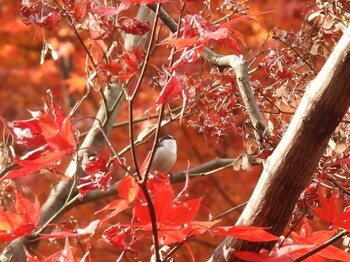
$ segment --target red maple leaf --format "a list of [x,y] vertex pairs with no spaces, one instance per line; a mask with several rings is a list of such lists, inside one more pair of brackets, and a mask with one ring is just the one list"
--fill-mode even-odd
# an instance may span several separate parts
[[181,50],[182,49],[193,46],[196,44],[200,44],[198,42],[199,36],[196,36],[192,37],[185,38],[185,37],[174,38],[170,38],[158,44],[161,45],[174,45],[176,48]]
[[266,55],[263,62],[263,66],[268,75],[269,75],[276,79],[287,79],[292,77],[291,64],[294,60],[294,56],[289,53],[287,49],[282,49],[281,52],[276,53],[275,51],[271,51],[267,56]]
[[134,177],[132,177],[129,175],[127,175],[121,180],[118,186],[118,190],[120,197],[121,197],[129,202],[127,203],[131,203],[135,200],[139,193],[140,189],[140,188],[136,181]]
[[339,205],[339,192],[338,190],[334,190],[329,200],[329,201],[320,193],[318,193],[320,203],[321,207],[311,207],[313,211],[317,214],[324,220],[327,222],[332,224],[336,219],[339,213],[340,208]]
[[[166,192],[169,192],[166,194],[173,194],[173,189],[171,184],[168,178],[168,174],[164,174],[158,173],[156,177],[152,177],[146,182],[148,182],[147,187],[149,190],[150,194],[152,198],[156,198],[160,195]],[[142,201],[146,201],[145,200],[143,193],[138,194],[138,199],[141,199]]]
[[[293,240],[289,239],[285,245],[280,248],[277,244],[269,254],[265,252],[258,253],[250,252],[245,251],[235,252],[235,256],[246,261],[262,261],[266,262],[270,261],[277,262],[292,261],[296,259],[319,246],[323,244],[327,241],[334,235],[335,231],[323,231],[311,232],[311,228],[305,219],[303,225],[300,230],[300,233],[292,232]],[[333,260],[349,261],[350,257],[350,254],[349,254],[342,250],[333,246],[329,246],[324,249],[320,251],[316,254],[302,261],[316,262],[314,261],[321,262],[325,261],[324,258]]]
[[33,147],[42,146],[38,148],[35,148],[25,155],[15,160],[16,163],[22,166],[22,169],[12,170],[5,176],[1,179],[25,176],[31,173],[46,167],[50,167],[54,168],[61,160],[66,155],[73,153],[76,143],[70,116],[64,117],[53,97],[51,97],[50,106],[45,104],[44,112],[39,111],[31,112],[33,118],[21,121],[16,121],[8,123],[8,128],[15,138],[15,140],[19,144]]
[[95,213],[98,213],[107,210],[113,210],[110,214],[106,215],[104,219],[100,221],[102,223],[108,219],[109,219],[115,216],[126,209],[130,207],[130,206],[139,194],[139,186],[136,182],[135,178],[131,177],[132,176],[126,175],[120,182],[118,186],[118,190],[119,194],[123,199],[117,199],[108,204],[104,207]]
[[104,39],[109,36],[112,31],[112,28],[111,21],[109,20],[104,17],[100,17],[89,12],[87,14],[86,24],[91,39],[96,40]]
[[106,78],[107,81],[111,81],[112,77],[115,77],[119,79],[124,81],[128,81],[138,70],[139,66],[139,62],[142,58],[143,54],[143,51],[140,46],[139,46],[129,51],[125,50],[123,54],[118,57],[118,59],[113,60],[109,63],[97,66],[101,72]]
[[[307,245],[315,245],[315,247],[322,245],[332,237],[334,236],[335,230],[319,231],[312,232],[310,225],[305,220],[300,230],[299,234],[292,232],[292,236],[294,241],[298,244]],[[345,261],[350,261],[350,254],[349,254],[342,250],[333,246],[328,246],[318,252],[315,256],[319,256],[327,259]],[[294,258],[302,255],[306,253],[306,251],[302,252],[296,252]]]
[[[153,197],[154,201],[154,206],[156,217],[158,233],[161,245],[167,245],[184,241],[190,237],[203,233],[219,221],[195,221],[194,218],[198,211],[202,198],[194,199],[183,202],[174,200],[173,193],[167,187],[163,187],[164,191],[162,192],[158,191],[157,196]],[[137,201],[134,205],[133,219],[134,223],[128,224],[123,224],[123,226],[131,226],[150,233],[152,229],[148,205],[141,201]]]
[[16,200],[15,209],[16,213],[6,211],[0,206],[0,242],[10,241],[19,237],[29,235],[35,227],[39,219],[40,215],[40,205],[36,196],[34,204],[28,200],[24,198],[20,193],[16,192]]
[[198,211],[202,198],[192,199],[185,202],[180,201],[174,202],[172,194],[168,191],[166,191],[162,194],[158,195],[154,202],[154,206],[156,210],[156,214],[158,225],[160,229],[164,226],[183,225],[187,223],[192,221],[196,215]]
[[[211,227],[219,222],[218,220],[214,221],[197,221],[193,220],[195,215],[197,214],[198,209],[201,199],[194,199],[182,203],[178,201],[175,204],[172,200],[170,204],[165,202],[170,200],[169,196],[167,197],[163,197],[157,201],[155,201],[155,206],[157,223],[158,235],[160,241],[160,245],[168,245],[182,242],[191,237],[196,236],[210,230]],[[135,223],[127,224],[123,224],[123,226],[131,226],[146,232],[146,234],[152,233],[152,230],[148,206],[140,203],[135,203],[134,214],[134,219]]]
[[75,261],[73,254],[72,248],[69,243],[68,238],[66,238],[64,249],[52,255],[45,259],[45,262],[55,262],[60,261],[71,262]]
[[36,151],[34,155],[36,158],[31,155],[27,156],[27,155],[17,159],[14,161],[18,164],[23,167],[21,169],[11,170],[8,174],[4,176],[1,180],[5,179],[22,177],[34,172],[42,169],[46,167],[50,167],[54,169],[57,164],[67,153],[66,151],[51,152],[47,150],[47,147],[41,147],[40,151]]
[[161,246],[168,245],[176,243],[180,243],[185,241],[191,237],[193,237],[204,233],[209,231],[210,233],[210,228],[212,227],[220,221],[217,220],[215,221],[192,221],[182,226],[178,225],[179,226],[173,226],[165,227],[158,231]]
[[214,41],[221,45],[229,48],[237,54],[241,52],[237,42],[233,35],[243,43],[243,36],[236,30],[229,28],[233,23],[236,23],[242,19],[238,19],[231,23],[227,23],[223,25],[213,24],[209,22],[200,15],[186,15],[182,20],[182,27],[179,34],[159,44],[164,45],[170,44],[175,46],[179,50],[183,50],[183,51],[180,57],[173,65],[170,69],[175,70],[181,62],[189,63],[193,63],[199,59],[209,41]]
[[46,144],[46,142],[44,136],[42,135],[42,131],[36,119],[30,119],[28,120],[17,121],[9,122],[8,125],[7,125],[13,136],[16,143],[19,144],[31,147],[40,146]]
[[169,80],[165,85],[156,101],[155,100],[154,106],[158,106],[162,104],[166,103],[172,100],[182,94],[184,87],[180,81],[178,79],[176,76],[172,76]]
[[106,6],[101,5],[91,8],[88,9],[88,12],[95,14],[101,18],[101,17],[112,16],[119,14],[120,12],[129,8],[131,4],[125,1],[123,1],[118,7]]
[[350,230],[350,212],[349,208],[345,208],[343,212],[340,211],[340,207],[339,192],[338,190],[334,190],[331,196],[327,202],[327,199],[320,193],[318,193],[320,204],[321,207],[315,207],[311,206],[311,209],[319,216],[325,221],[331,224],[334,229],[343,228],[349,230]]
[[174,75],[173,75],[165,85],[157,99],[151,108],[167,103],[176,98],[180,96],[182,98],[183,102],[182,106],[182,110],[180,114],[182,118],[182,116],[187,106],[188,102],[188,92],[180,80]]
[[188,63],[193,63],[197,61],[201,56],[205,48],[205,44],[200,40],[201,41],[197,42],[194,46],[185,48],[182,53],[179,59],[174,62],[170,69],[173,70],[175,70],[181,62]]
[[122,250],[126,250],[128,247],[125,241],[126,232],[125,228],[124,228],[119,225],[114,225],[109,227],[104,231],[104,232],[102,236],[106,241],[106,242],[110,244],[118,247],[122,249]]
[[61,17],[60,13],[56,12],[55,8],[45,1],[38,1],[32,0],[30,1],[22,1],[21,6],[20,15],[23,23],[27,25],[32,24],[36,24],[42,27],[44,27],[48,28],[52,27],[59,21]]
[[143,35],[149,31],[150,29],[150,25],[148,21],[146,22],[144,22],[136,18],[132,18],[134,19],[128,19],[124,20],[121,24],[121,29],[125,31],[127,33],[137,35]]
[[155,3],[164,3],[169,1],[171,0],[125,0],[122,2],[128,2],[141,4],[145,4],[149,5]]
[[86,194],[92,190],[99,189],[104,192],[108,191],[110,187],[110,182],[112,178],[111,175],[112,174],[108,171],[99,171],[97,172],[87,176],[77,178],[77,179],[80,183],[77,187],[78,190],[81,198],[86,195]]
[[217,227],[210,230],[212,233],[218,236],[220,235],[225,236],[229,236],[246,240],[248,241],[257,242],[277,241],[281,239],[265,231],[266,228],[261,227],[249,226],[230,226],[228,227]]
[[107,166],[106,168],[107,163],[107,159],[105,156],[101,155],[87,156],[89,155],[85,153],[83,156],[82,164],[82,168],[85,173],[89,175],[99,172],[107,172],[108,170]]
[[[297,252],[304,252],[304,253],[315,247],[315,245],[300,245],[294,244],[296,245],[286,245],[280,248],[278,248],[274,247],[270,254],[269,254],[265,252],[258,253],[246,251],[239,251],[234,253],[235,256],[245,261],[264,262],[282,262],[293,261],[293,258],[297,258],[299,256]],[[324,260],[308,260],[308,259],[304,261],[315,262],[324,262]]]

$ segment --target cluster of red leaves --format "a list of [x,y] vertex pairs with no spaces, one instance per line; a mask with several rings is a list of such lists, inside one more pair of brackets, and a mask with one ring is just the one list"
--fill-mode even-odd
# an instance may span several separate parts
[[174,74],[170,78],[166,83],[157,99],[156,100],[153,105],[149,110],[169,102],[179,97],[181,98],[183,102],[182,107],[181,113],[180,114],[182,119],[182,117],[186,109],[188,104],[189,96],[188,91],[183,83],[182,79]]
[[339,197],[339,190],[334,190],[329,200],[327,200],[322,194],[318,194],[321,207],[311,207],[314,212],[323,219],[327,223],[331,224],[332,228],[337,229],[345,229],[350,231],[350,206],[347,206],[344,211],[340,211],[340,206],[341,208]]
[[21,20],[27,25],[31,24],[35,24],[44,27],[49,28],[54,26],[61,18],[61,14],[57,12],[55,8],[46,1],[36,0],[31,0],[27,1],[22,1],[20,13]]
[[280,51],[276,52],[271,50],[269,54],[265,57],[263,62],[263,66],[268,75],[278,80],[288,79],[292,77],[292,65],[295,58],[287,49],[281,49]]
[[[333,237],[337,230],[324,230],[312,232],[312,230],[309,224],[305,219],[299,233],[295,232],[292,232],[292,237],[295,243],[302,245],[313,245],[312,249],[322,245],[326,242]],[[342,250],[333,246],[327,246],[315,255],[310,257],[309,261],[315,261],[313,259],[319,259],[319,261],[325,261],[321,258],[332,259],[330,260],[349,261],[350,259],[350,254],[349,254]],[[294,255],[299,256],[306,252],[298,252]]]
[[[60,232],[49,233],[51,234],[40,235],[40,238],[51,239],[58,239],[65,238],[65,245],[63,250],[57,252],[44,259],[45,262],[65,261],[70,262],[75,261],[72,248],[69,242],[68,237],[75,237],[88,236],[90,239],[94,235],[97,228],[99,224],[99,220],[95,220],[90,223],[87,227],[83,228],[78,228],[73,231],[65,229]],[[43,261],[43,259],[38,259],[35,257],[31,256],[31,254],[25,250],[28,262],[34,262]],[[90,254],[89,249],[91,245],[90,240],[87,240],[87,248],[85,252],[84,258],[87,258]],[[91,261],[90,256],[87,261]]]
[[143,35],[149,31],[150,30],[150,26],[149,22],[144,22],[136,18],[131,18],[133,19],[125,19],[121,24],[121,29],[122,29],[127,33],[137,35]]
[[211,75],[220,79],[218,81],[206,83],[189,79],[190,83],[187,85],[195,87],[195,94],[193,95],[195,103],[192,104],[193,110],[198,111],[197,119],[189,121],[191,125],[199,128],[199,131],[207,135],[219,138],[229,133],[234,132],[238,134],[242,134],[242,130],[237,121],[236,117],[237,113],[236,109],[238,108],[237,98],[235,94],[236,91],[234,85],[235,81],[235,75],[228,71],[220,72],[219,72],[217,68],[211,70]]
[[[114,31],[115,29],[114,23],[111,17],[116,15],[122,11],[128,9],[132,3],[143,3],[144,1],[122,1],[118,7],[96,5],[95,1],[71,1],[73,0],[63,1],[62,9],[52,6],[48,1],[34,0],[22,1],[20,15],[23,22],[27,25],[34,24],[48,28],[53,27],[60,20],[62,16],[61,14],[72,16],[72,21],[76,21],[77,23],[81,23],[83,29],[85,29],[89,32],[90,38],[95,40],[108,38]],[[128,19],[123,21],[120,28],[127,33],[133,34],[142,35],[149,31],[149,23],[142,22],[135,18],[136,19]],[[155,2],[153,1],[146,1],[148,2]]]
[[133,49],[129,51],[124,50],[124,53],[117,58],[106,64],[101,64],[98,68],[106,79],[107,82],[111,82],[112,78],[116,78],[121,80],[126,81],[130,80],[139,69],[139,61],[142,61],[144,54],[143,50],[139,45]]
[[[238,134],[242,134],[242,129],[238,125],[236,118],[236,115],[232,112],[228,111],[224,108],[219,108],[217,111],[213,110],[209,110],[208,114],[201,114],[199,120],[199,121],[203,123],[203,127],[202,132],[210,133],[213,136],[218,138],[233,131]],[[232,97],[229,104],[233,104],[237,101]]]
[[169,102],[175,98],[180,95],[183,99],[185,104],[183,107],[185,107],[186,103],[185,102],[187,99],[186,90],[184,86],[180,80],[176,76],[172,76],[167,83],[166,83],[159,96],[156,100],[154,104],[154,106],[159,106],[168,102]]
[[233,35],[243,42],[243,38],[239,31],[230,28],[231,25],[237,22],[243,18],[234,19],[227,23],[222,24],[222,25],[210,23],[200,15],[186,15],[181,22],[182,27],[181,28],[179,34],[161,43],[163,45],[173,45],[179,50],[183,50],[183,51],[179,59],[175,62],[171,68],[173,70],[182,62],[189,63],[193,63],[199,59],[209,41],[212,40],[219,44],[227,47],[236,53],[241,53],[237,42]]
[[[148,191],[151,197],[155,212],[159,241],[161,246],[184,242],[188,239],[208,231],[215,235],[232,236],[250,241],[269,241],[278,240],[278,238],[266,232],[263,228],[257,227],[234,226],[232,227],[212,227],[220,221],[198,221],[194,219],[198,212],[202,198],[183,201],[181,194],[175,197],[173,190],[166,176],[159,175],[155,178],[149,179],[147,186]],[[121,199],[115,200],[99,211],[113,210],[102,222],[115,216],[126,209],[132,207],[133,211],[132,223],[128,223],[112,225],[105,230],[103,237],[107,242],[124,250],[130,249],[132,244],[143,239],[151,236],[152,232],[152,226],[150,213],[148,204],[142,190],[133,177],[127,176],[118,184],[118,189]],[[128,238],[134,241],[127,243]],[[139,234],[138,238],[135,234]]]
[[[198,221],[194,220],[200,206],[201,198],[185,201],[181,200],[182,195],[175,197],[168,180],[164,176],[148,180],[148,190],[151,195],[156,217],[158,235],[161,245],[168,245],[185,241],[189,238],[208,231],[215,235],[231,236],[251,241],[270,241],[279,239],[256,227],[212,227],[219,221]],[[32,119],[7,123],[16,143],[35,148],[24,156],[14,160],[24,168],[10,171],[6,178],[20,177],[45,167],[53,167],[66,155],[74,152],[75,142],[70,117],[65,118],[52,99],[49,108],[46,104],[44,112],[31,112]],[[101,223],[129,208],[133,209],[132,223],[128,223],[112,225],[104,231],[103,237],[109,243],[125,250],[129,249],[131,244],[152,234],[150,210],[142,190],[133,177],[127,176],[119,183],[118,190],[121,198],[114,201],[99,211],[113,210]],[[297,257],[322,244],[334,234],[336,229],[343,228],[349,230],[349,207],[340,213],[338,192],[334,192],[329,201],[319,194],[319,200],[322,207],[312,207],[315,213],[333,226],[334,230],[312,232],[309,224],[305,222],[299,233],[292,232],[293,240],[267,254],[258,254],[247,252],[236,252],[237,257],[251,261],[284,261]],[[187,15],[182,20],[182,28],[177,36],[161,44],[170,44],[184,52],[172,67],[173,71],[181,62],[192,63],[198,60],[208,42],[212,41],[240,53],[236,38],[242,39],[239,32],[229,27],[240,20],[235,20],[219,25],[208,22],[200,15]],[[81,22],[82,30],[88,30],[91,39],[100,40],[111,36],[115,29],[111,17],[130,7],[131,3],[148,4],[166,1],[146,0],[136,0],[122,1],[118,7],[102,6],[95,6],[93,1],[83,1],[63,0],[63,6],[72,14],[76,21]],[[201,100],[204,113],[200,114],[202,125],[213,134],[219,136],[232,130],[239,131],[236,124],[235,116],[232,112],[236,103],[232,85],[223,85],[217,89],[203,90],[205,103]],[[34,229],[39,217],[39,205],[36,199],[34,206],[17,192],[16,213],[0,210],[1,231],[0,236],[4,241],[27,235]],[[106,158],[98,156],[86,160],[83,168],[87,176],[78,180],[82,183],[78,187],[82,196],[91,190],[98,189],[109,190],[110,174],[106,166]],[[21,18],[25,24],[34,24],[44,27],[52,27],[60,20],[61,14],[47,2],[34,1],[23,1],[21,9]],[[99,69],[109,82],[114,77],[127,81],[137,72],[140,59],[134,51],[126,52],[106,65],[100,65]],[[277,80],[290,79],[292,75],[291,66],[295,57],[283,48],[279,53],[271,52],[264,60],[263,65],[267,73]],[[168,102],[179,96],[183,99],[183,114],[188,102],[188,92],[179,78],[173,75],[165,85],[154,105],[158,106]],[[123,20],[119,28],[130,34],[142,35],[149,31],[149,25],[135,18]],[[323,261],[322,258],[350,261],[349,255],[334,247],[330,246],[318,253],[317,261]],[[46,261],[68,260],[73,261],[71,248],[67,239],[64,250],[49,257]],[[53,238],[78,236],[84,233],[66,232],[45,236]],[[92,234],[100,221],[93,221],[92,230],[86,230],[84,234]],[[215,102],[213,107],[206,107],[208,101]],[[136,233],[141,235],[135,240]],[[133,240],[128,242],[128,237]]]
[[[262,261],[266,262],[287,261],[292,261],[312,250],[320,246],[326,242],[334,235],[335,231],[333,230],[327,230],[312,232],[311,228],[306,219],[304,219],[304,222],[300,229],[299,233],[295,232],[291,234],[292,238],[286,239],[282,247],[275,246],[271,252],[263,250],[259,253],[256,253],[244,251],[234,253],[237,257],[246,261]],[[325,262],[325,259],[344,261],[349,261],[350,255],[344,251],[333,246],[327,246],[316,254],[302,261],[311,262]]]
[[87,176],[81,177],[76,179],[81,183],[77,187],[79,191],[81,197],[85,196],[88,192],[92,190],[99,189],[105,192],[109,190],[111,178],[111,174],[107,167],[107,158],[103,156],[99,155],[90,157],[86,154],[84,154],[82,162],[82,168],[85,172]]
[[26,236],[30,234],[35,227],[40,217],[40,205],[38,200],[36,197],[33,205],[29,200],[24,198],[19,192],[15,192],[16,198],[16,202],[14,208],[16,212],[11,212],[3,209],[5,208],[0,205],[0,242],[10,241],[19,237]]
[[9,131],[14,135],[14,140],[17,144],[26,146],[33,149],[25,155],[21,157],[16,157],[15,162],[23,168],[10,171],[1,179],[10,178],[22,177],[41,169],[49,167],[54,169],[56,165],[60,163],[61,159],[66,155],[73,154],[75,150],[76,142],[70,116],[64,117],[54,98],[52,96],[49,106],[46,104],[43,112],[39,111],[30,111],[32,118],[28,120],[22,120],[10,122],[7,124]]
[[[335,189],[328,201],[321,193],[317,193],[318,197],[319,207],[310,206],[311,208],[318,216],[331,225],[332,230],[323,230],[312,232],[311,226],[306,218],[303,219],[303,223],[298,232],[291,232],[291,238],[286,239],[282,247],[275,246],[271,252],[263,251],[259,253],[248,252],[244,251],[235,253],[236,256],[247,261],[291,261],[324,244],[335,235],[338,229],[343,229],[350,230],[350,216],[349,207],[345,207],[344,211],[340,211],[339,191]],[[328,245],[314,255],[304,260],[309,262],[318,261],[323,262],[327,259],[343,261],[350,261],[350,254],[346,253],[345,251],[334,246]],[[312,187],[312,192],[314,191],[314,187]]]
[[170,0],[125,0],[128,2],[142,4],[146,4],[161,3],[170,2]]
[[[84,30],[86,28],[89,33],[91,39],[98,40],[104,39],[111,36],[116,30],[115,23],[112,17],[129,8],[133,2],[137,3],[141,3],[143,1],[127,1],[125,0],[115,7],[111,6],[96,5],[95,1],[64,1],[66,2],[64,6],[67,8],[67,15],[72,15],[77,22],[78,20]],[[138,35],[142,35],[149,31],[150,27],[149,23],[143,22],[135,18],[133,19],[125,19],[118,28],[122,29],[126,33]]]

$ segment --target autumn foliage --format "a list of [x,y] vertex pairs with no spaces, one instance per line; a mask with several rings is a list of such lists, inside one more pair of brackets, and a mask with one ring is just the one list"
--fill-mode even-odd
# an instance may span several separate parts
[[[225,236],[248,241],[252,244],[269,242],[273,248],[254,252],[250,250],[235,250],[234,257],[246,261],[350,261],[347,244],[350,228],[349,181],[349,118],[347,114],[335,131],[311,180],[297,202],[283,235],[272,235],[269,227],[234,224],[255,186],[263,164],[279,143],[308,85],[321,69],[348,24],[350,8],[346,1],[318,1],[306,0],[276,1],[191,1],[127,0],[118,1],[24,0],[20,3],[7,2],[1,12],[0,41],[4,47],[0,52],[0,71],[2,138],[0,153],[0,246],[6,254],[9,246],[21,240],[20,249],[24,255],[18,261],[136,261],[203,261],[211,256]],[[166,133],[177,137],[178,159],[170,173],[160,173],[151,168],[157,141]],[[235,70],[244,62],[247,66],[247,79],[253,93],[253,100],[262,114],[265,123],[256,125],[239,86],[243,80]]]

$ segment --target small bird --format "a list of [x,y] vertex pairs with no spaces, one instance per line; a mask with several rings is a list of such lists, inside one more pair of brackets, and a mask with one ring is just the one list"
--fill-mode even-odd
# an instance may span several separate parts
[[152,164],[152,170],[157,171],[163,173],[168,173],[175,163],[177,158],[177,144],[175,138],[169,135],[166,136],[161,138],[158,143],[155,149],[155,152]]

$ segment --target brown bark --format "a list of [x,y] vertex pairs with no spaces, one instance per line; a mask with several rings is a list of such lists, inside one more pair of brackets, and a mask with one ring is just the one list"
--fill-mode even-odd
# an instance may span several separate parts
[[[330,137],[349,107],[350,103],[350,28],[348,28],[319,74],[310,84],[306,91],[289,127],[281,141],[273,153],[266,162],[260,179],[246,207],[238,220],[237,224],[270,227],[270,232],[278,236],[282,234],[298,198],[310,179],[326,147]],[[265,243],[259,244],[242,241],[232,238],[226,238],[215,251],[210,261],[239,261],[232,253],[236,250],[243,250],[258,251],[262,248],[272,248],[274,243]]]

